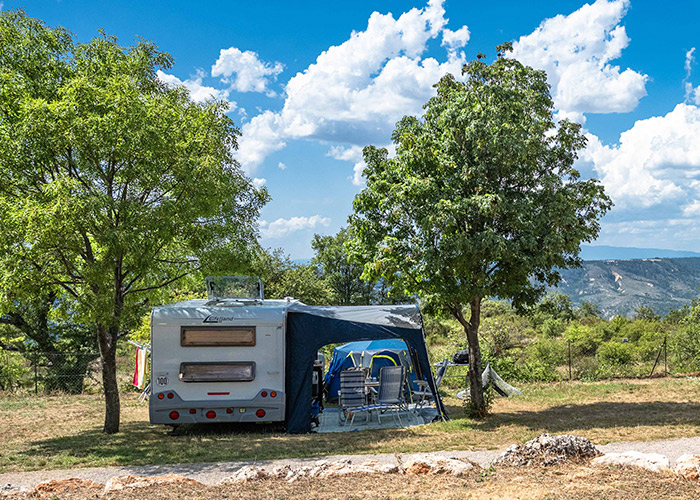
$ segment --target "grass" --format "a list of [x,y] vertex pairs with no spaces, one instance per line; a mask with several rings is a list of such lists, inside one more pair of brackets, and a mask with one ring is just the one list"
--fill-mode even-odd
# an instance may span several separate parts
[[495,449],[523,442],[543,432],[574,434],[587,437],[597,444],[623,440],[652,440],[700,435],[700,379],[653,379],[587,383],[522,384],[523,396],[510,399],[496,399],[491,417],[480,421],[466,418],[458,400],[445,397],[452,419],[448,422],[405,429],[334,434],[287,435],[262,426],[242,427],[218,425],[191,426],[182,436],[169,436],[167,427],[149,425],[147,405],[138,402],[135,394],[123,395],[121,433],[109,436],[102,434],[103,403],[100,397],[92,395],[78,396],[0,397],[0,435],[3,441],[0,451],[0,472],[116,465],[142,465],[306,457],[334,454],[401,453],[441,450],[472,450]]

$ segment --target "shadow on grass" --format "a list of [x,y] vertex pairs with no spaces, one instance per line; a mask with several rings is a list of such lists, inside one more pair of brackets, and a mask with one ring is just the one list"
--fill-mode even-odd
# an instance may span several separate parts
[[700,403],[690,402],[660,402],[600,402],[585,404],[574,404],[560,405],[537,411],[522,411],[495,413],[484,420],[474,422],[473,429],[481,431],[497,431],[500,427],[512,425],[524,426],[530,429],[545,429],[551,433],[562,433],[578,430],[605,428],[651,426],[700,425]]
[[345,433],[292,435],[283,433],[279,428],[261,425],[213,424],[183,426],[174,437],[165,426],[151,426],[143,421],[122,423],[120,432],[113,435],[105,435],[97,428],[71,435],[31,442],[20,453],[29,459],[55,461],[54,468],[61,463],[83,464],[91,466],[118,465],[178,464],[200,462],[254,461],[296,457],[301,458],[337,454],[369,453],[376,447],[393,439],[400,430],[394,429],[381,430],[364,433],[351,432]]

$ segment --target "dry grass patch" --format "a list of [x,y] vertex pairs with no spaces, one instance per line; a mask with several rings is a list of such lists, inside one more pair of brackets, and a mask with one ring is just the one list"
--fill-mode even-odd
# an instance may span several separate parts
[[[467,499],[479,500],[488,499],[617,499],[621,500],[694,499],[700,496],[698,483],[684,480],[672,475],[657,474],[637,469],[593,467],[584,465],[567,465],[553,468],[502,468],[488,472],[476,472],[465,477],[439,476],[416,476],[392,474],[381,475],[359,475],[318,479],[304,479],[291,483],[281,479],[267,479],[236,485],[205,486],[201,485],[162,486],[114,491],[102,496],[93,489],[63,491],[61,498],[72,500],[87,498],[102,498],[112,500],[135,500],[144,498],[166,500],[186,498],[245,499],[258,500],[294,498],[298,500],[335,499],[418,499],[422,500]],[[29,497],[16,494],[15,498]]]
[[588,383],[522,384],[523,396],[510,399],[497,399],[490,417],[482,421],[465,418],[460,402],[452,397],[445,397],[453,421],[407,429],[329,434],[287,435],[264,426],[206,425],[187,428],[183,436],[169,437],[166,426],[149,426],[147,405],[139,403],[133,393],[123,395],[121,433],[110,436],[101,434],[104,406],[100,396],[0,397],[0,435],[4,438],[0,451],[0,472],[114,465],[138,465],[271,459],[293,457],[311,457],[335,454],[402,453],[442,450],[477,450],[502,448],[514,443],[522,443],[544,432],[573,434],[589,438],[597,444],[623,440],[651,440],[700,435],[700,381],[695,379],[654,379]]

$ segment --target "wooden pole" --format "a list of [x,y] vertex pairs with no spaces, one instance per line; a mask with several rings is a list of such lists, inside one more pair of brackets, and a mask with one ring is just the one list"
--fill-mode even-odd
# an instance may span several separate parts
[[572,364],[571,345],[571,340],[568,340],[568,354],[569,374],[569,381],[573,380],[572,379]]

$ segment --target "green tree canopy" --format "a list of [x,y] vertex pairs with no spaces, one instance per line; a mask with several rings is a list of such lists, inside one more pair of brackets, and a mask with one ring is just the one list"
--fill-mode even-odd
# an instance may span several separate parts
[[336,304],[344,305],[371,304],[373,297],[373,293],[376,283],[375,281],[363,281],[361,277],[363,270],[363,265],[349,259],[349,255],[345,245],[350,240],[347,228],[342,228],[337,234],[324,236],[315,233],[312,243],[312,247],[316,253],[312,263],[319,267],[321,277],[326,281],[333,293],[332,301]]
[[83,324],[95,324],[102,361],[106,405],[105,432],[119,431],[119,402],[115,366],[116,343],[120,333],[135,326],[143,309],[160,289],[197,269],[236,271],[237,263],[247,261],[255,244],[258,212],[267,199],[267,191],[254,188],[232,156],[238,131],[227,114],[226,102],[194,103],[185,88],[169,88],[156,77],[156,70],[170,67],[173,59],[150,42],[141,41],[130,47],[121,47],[115,38],[103,34],[88,43],[75,43],[70,33],[62,28],[51,28],[18,10],[0,14],[0,231],[0,289],[13,291],[15,297],[59,286]]
[[281,299],[287,297],[292,297],[310,305],[327,305],[331,298],[331,291],[324,280],[318,276],[316,266],[308,264],[295,264],[287,254],[281,249],[260,251],[253,260],[252,274],[259,276],[263,283],[266,298]]
[[573,166],[577,153],[586,143],[579,125],[564,121],[554,124],[553,105],[545,74],[506,56],[509,45],[500,46],[497,59],[488,65],[481,55],[463,68],[464,82],[448,74],[436,85],[437,95],[427,102],[422,119],[406,116],[397,125],[392,136],[397,152],[391,159],[387,150],[369,146],[364,149],[367,186],[355,199],[351,225],[356,237],[351,245],[354,255],[365,262],[365,278],[385,277],[391,285],[420,295],[426,305],[448,311],[463,325],[469,343],[471,403],[477,414],[486,413],[480,381],[481,363],[478,335],[481,302],[484,297],[510,299],[516,307],[535,303],[548,285],[555,285],[560,278],[558,269],[580,265],[580,243],[593,240],[599,232],[598,220],[612,204],[597,180],[583,180]]

